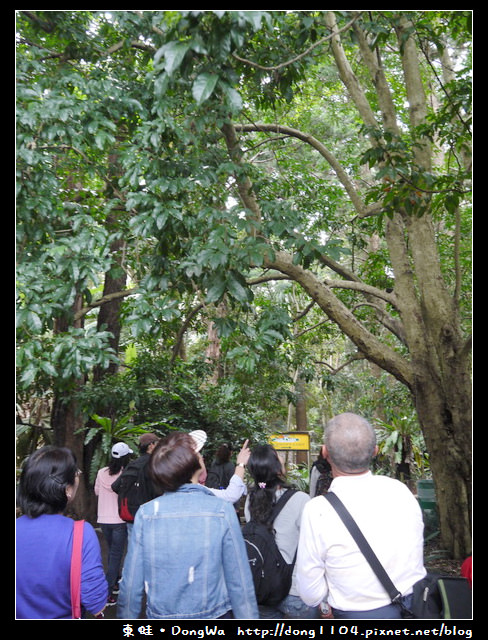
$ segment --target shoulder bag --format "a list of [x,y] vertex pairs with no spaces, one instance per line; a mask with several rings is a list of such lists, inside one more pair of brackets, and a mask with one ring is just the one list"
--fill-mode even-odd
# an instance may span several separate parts
[[413,593],[411,606],[407,607],[400,591],[396,588],[354,520],[336,494],[329,492],[324,496],[329,502],[339,515],[378,578],[390,597],[392,603],[400,606],[403,618],[432,619],[470,619],[472,615],[472,596],[470,587],[466,579],[461,577],[442,576],[429,573],[413,586]]

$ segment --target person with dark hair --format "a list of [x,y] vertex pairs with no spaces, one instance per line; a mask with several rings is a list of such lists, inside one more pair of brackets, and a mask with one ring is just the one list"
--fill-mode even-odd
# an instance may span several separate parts
[[[343,502],[398,590],[405,596],[405,605],[409,608],[413,585],[426,574],[423,562],[423,524],[420,506],[408,487],[396,479],[372,474],[370,468],[373,457],[377,454],[376,436],[373,428],[367,420],[352,413],[343,413],[331,419],[325,429],[323,455],[331,465],[333,477],[329,490]],[[321,606],[324,617],[359,619],[387,619],[402,618],[401,605],[394,604],[334,508],[323,495],[310,500],[303,513],[297,560],[297,582],[300,595],[310,606]]]
[[[248,464],[248,471],[255,484],[249,489],[249,494],[245,506],[245,513],[246,521],[252,520],[265,524],[269,523],[273,508],[280,498],[289,488],[286,483],[284,467],[275,449],[270,445],[258,445],[252,449]],[[276,543],[285,561],[289,564],[294,563],[299,539],[301,517],[305,505],[311,498],[303,491],[295,491],[273,522]],[[277,606],[259,605],[260,618],[317,618],[317,610],[306,605],[299,596],[296,586],[296,566],[293,571],[292,584],[288,595]]]
[[220,445],[216,452],[214,461],[208,470],[208,474],[205,482],[205,486],[216,489],[223,489],[227,487],[234,472],[235,467],[231,460],[232,450],[230,446],[224,443]]
[[240,618],[256,618],[258,614],[251,573],[248,565],[243,537],[232,506],[229,502],[218,498],[198,481],[204,466],[203,459],[190,433],[171,433],[158,443],[150,458],[149,471],[155,486],[162,495],[140,507],[136,515],[124,565],[118,601],[117,617],[133,619],[141,617],[144,595],[146,600],[146,617],[154,619],[169,618],[191,619]]
[[[63,515],[68,503],[74,499],[79,483],[79,472],[74,454],[67,448],[45,446],[31,454],[23,466],[18,489],[18,505],[22,513],[16,522],[16,617],[23,619],[68,619],[72,617],[70,586],[71,555],[73,544],[73,520]],[[96,616],[102,615],[107,600],[108,590],[102,562],[100,545],[96,533],[91,525],[85,521],[83,531],[81,585],[81,604],[84,609]]]
[[106,575],[109,591],[108,606],[116,604],[115,592],[127,539],[127,529],[126,522],[120,518],[118,510],[118,498],[111,486],[120,475],[129,462],[133,452],[125,442],[118,442],[111,448],[111,459],[108,466],[104,467],[98,471],[95,482],[94,489],[95,494],[98,498],[97,520],[107,543],[108,550]]
[[[139,488],[138,492],[132,494],[131,499],[137,498],[137,503],[131,505],[132,509],[132,516],[135,516],[137,510],[141,504],[154,498],[158,495],[153,486],[147,468],[150,456],[159,440],[159,436],[154,433],[144,433],[139,438],[139,457],[129,462],[122,473],[113,481],[111,488],[118,496],[119,516],[120,514],[121,500],[124,496],[126,491],[137,481]],[[130,538],[133,522],[126,521],[126,525],[128,538]]]
[[238,452],[235,466],[230,460],[232,453],[232,447],[227,444],[222,444],[217,451],[215,459],[204,481],[200,477],[200,482],[212,491],[216,496],[233,503],[237,515],[239,518],[239,511],[240,499],[246,492],[246,487],[244,480],[245,468],[250,455],[247,438],[239,452]]

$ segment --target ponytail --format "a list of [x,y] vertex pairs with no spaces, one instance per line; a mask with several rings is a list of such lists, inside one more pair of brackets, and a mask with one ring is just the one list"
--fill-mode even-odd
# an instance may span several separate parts
[[251,520],[268,525],[270,520],[273,507],[276,500],[276,490],[284,485],[284,479],[282,465],[274,448],[270,445],[258,445],[251,451],[251,455],[248,462],[247,468],[254,482],[249,492],[249,509]]

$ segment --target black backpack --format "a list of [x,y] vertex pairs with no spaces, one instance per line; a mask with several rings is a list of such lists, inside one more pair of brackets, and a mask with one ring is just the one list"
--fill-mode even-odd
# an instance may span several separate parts
[[232,463],[213,463],[208,472],[205,484],[208,488],[220,489],[224,489],[228,486],[230,479],[234,473],[235,468]]
[[133,522],[137,511],[140,505],[151,500],[156,497],[153,489],[152,484],[146,474],[146,464],[141,464],[139,459],[130,463],[116,481],[112,484],[112,488],[118,495],[118,503],[119,515],[122,520],[131,523]]
[[[253,578],[257,602],[262,605],[275,606],[287,596],[290,590],[295,559],[290,565],[285,561],[276,544],[274,533],[265,525],[251,520],[243,526],[242,531],[246,546],[251,571]],[[271,517],[270,526],[286,503],[297,490],[288,489],[280,498],[275,505]]]

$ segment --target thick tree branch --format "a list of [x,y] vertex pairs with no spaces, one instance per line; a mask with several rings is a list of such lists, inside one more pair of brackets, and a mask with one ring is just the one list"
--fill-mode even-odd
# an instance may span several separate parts
[[[337,280],[323,279],[322,281],[330,288],[337,288],[353,290],[379,298],[395,307],[397,306],[397,303],[395,294],[364,283],[356,278],[353,280]],[[289,276],[276,272],[247,280],[247,285],[254,285],[276,280],[290,280]]]
[[365,124],[370,127],[377,127],[378,125],[375,115],[371,107],[364,91],[346,56],[340,40],[339,33],[334,12],[327,12],[325,17],[326,23],[333,32],[333,37],[331,41],[332,50],[341,79],[348,91]]
[[386,130],[399,134],[397,121],[396,111],[388,83],[382,67],[378,49],[373,51],[370,46],[365,33],[357,22],[354,24],[354,31],[358,40],[362,58],[370,73],[373,82],[375,86],[381,110],[384,125]]
[[271,272],[271,273],[249,279],[246,281],[249,286],[251,286],[277,280],[291,280],[291,278],[285,275],[278,272]]
[[[245,207],[250,211],[252,219],[258,222],[261,222],[261,211],[253,190],[251,181],[247,174],[239,173],[235,176],[240,197]],[[242,165],[242,152],[239,146],[235,127],[231,124],[224,124],[222,129],[229,154],[233,162],[237,165]]]
[[[386,302],[397,308],[398,306],[395,294],[377,288],[366,284],[361,281],[353,274],[344,268],[342,271],[345,276],[351,279],[339,281],[324,279],[321,281],[332,289],[335,288],[354,290],[365,295],[369,302],[356,305],[353,310],[358,307],[365,305],[375,309],[378,321],[404,344],[406,344],[405,332],[401,321],[397,318],[391,316],[384,307]],[[268,274],[247,280],[247,284],[251,286],[277,280],[291,280],[290,276],[276,272],[272,272]],[[379,299],[377,304],[371,301],[372,298]],[[304,313],[314,304],[313,302]],[[379,304],[380,299],[383,304]]]
[[[283,125],[268,123],[257,123],[253,124],[234,124],[235,131],[248,132],[269,132],[286,135],[301,140],[315,149],[327,161],[334,171],[346,190],[357,212],[359,217],[365,217],[372,214],[372,209],[365,207],[353,183],[342,166],[336,158],[321,142],[311,135],[305,132]],[[373,214],[379,213],[375,206]]]
[[334,369],[330,364],[325,361],[315,361],[315,364],[321,364],[327,366],[331,371],[333,376],[341,370],[350,364],[359,360],[365,359],[364,355],[360,353],[354,355],[349,359],[338,367]]
[[[409,33],[412,24],[406,17],[402,15],[396,28],[400,48],[409,108],[410,124],[413,129],[426,122],[428,110],[422,75],[415,42]],[[422,145],[416,144],[413,149],[416,161],[423,169],[428,171],[431,169],[432,155],[432,148],[430,143],[426,137],[422,141]]]
[[137,292],[138,288],[134,286],[133,288],[121,291],[114,292],[102,297],[77,311],[74,316],[74,322],[78,321],[93,309],[111,301],[131,295]]
[[324,279],[323,281],[329,288],[337,288],[353,290],[377,297],[387,302],[396,307],[397,305],[396,297],[394,293],[390,293],[359,281],[340,281]]
[[365,357],[375,363],[381,368],[389,372],[411,389],[413,382],[413,373],[411,365],[405,358],[382,342],[375,336],[369,332],[366,328],[342,302],[335,296],[331,289],[314,274],[300,266],[293,264],[292,256],[281,252],[277,252],[272,262],[268,266],[288,275],[299,284],[312,298],[331,320],[335,322],[341,330],[356,346]]

